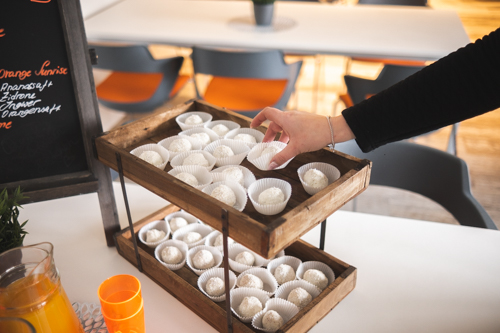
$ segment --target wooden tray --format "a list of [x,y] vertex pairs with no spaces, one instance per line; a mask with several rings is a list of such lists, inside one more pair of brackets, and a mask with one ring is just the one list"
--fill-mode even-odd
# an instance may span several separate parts
[[[169,163],[163,171],[129,153],[135,147],[148,143],[155,143],[169,136],[177,135],[181,130],[175,120],[176,116],[187,111],[204,111],[213,115],[213,120],[225,119],[235,121],[243,127],[249,127],[251,119],[230,111],[216,107],[201,101],[192,101],[167,111],[146,117],[106,133],[95,139],[96,154],[100,161],[114,170],[118,170],[117,155],[120,156],[124,175],[128,178],[185,210],[221,232],[223,210],[227,210],[228,234],[235,241],[242,244],[265,258],[271,258],[284,248],[289,246],[307,232],[368,187],[371,168],[371,161],[363,160],[338,152],[333,153],[326,149],[298,155],[283,170],[261,171],[245,159],[241,164],[252,171],[257,179],[270,177],[284,179],[292,185],[292,196],[283,212],[272,216],[265,216],[257,212],[249,199],[243,213],[186,184],[167,173],[171,168]],[[326,162],[335,166],[341,171],[341,177],[329,186],[313,196],[306,193],[299,179],[296,169],[309,162]],[[259,130],[265,133],[266,127],[261,126]]]
[[[227,332],[226,302],[216,303],[212,301],[199,290],[197,286],[198,276],[186,266],[177,271],[170,271],[154,258],[154,249],[148,247],[141,243],[137,237],[139,229],[143,226],[152,221],[164,218],[165,216],[180,209],[172,204],[136,222],[133,226],[143,271],[147,275],[154,281],[175,297],[208,323],[220,332]],[[305,261],[320,261],[331,267],[335,273],[336,279],[317,297],[282,327],[277,332],[301,333],[307,331],[326,315],[348,294],[355,288],[357,272],[355,267],[349,265],[299,239],[285,249],[285,254],[293,256]],[[115,235],[115,243],[119,254],[125,258],[135,266],[138,267],[130,228],[126,228]],[[262,332],[254,329],[250,324],[242,323],[233,313],[232,317],[234,333]]]

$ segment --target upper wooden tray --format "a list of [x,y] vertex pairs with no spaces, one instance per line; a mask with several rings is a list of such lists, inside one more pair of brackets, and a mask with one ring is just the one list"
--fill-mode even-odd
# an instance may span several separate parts
[[[164,112],[143,118],[106,133],[95,139],[96,154],[100,161],[114,170],[118,170],[117,155],[120,155],[124,176],[180,207],[218,230],[222,230],[223,223],[222,218],[225,209],[228,213],[228,235],[237,242],[242,244],[265,258],[270,258],[289,245],[368,187],[371,168],[371,163],[367,160],[363,160],[338,152],[333,153],[326,149],[298,155],[282,170],[260,171],[245,159],[241,164],[251,170],[257,178],[282,178],[292,185],[292,196],[283,212],[268,217],[257,212],[249,199],[244,210],[240,212],[233,208],[190,186],[167,173],[172,168],[168,163],[163,171],[129,153],[135,147],[148,143],[155,143],[165,138],[178,134],[181,130],[175,120],[176,116],[187,111],[204,111],[213,115],[213,120],[225,119],[235,121],[243,127],[249,127],[251,119],[230,111],[222,109],[201,101],[190,101],[185,104]],[[327,162],[340,169],[341,177],[329,186],[313,196],[308,195],[303,188],[296,170],[303,165],[311,162]],[[265,133],[266,127],[262,126],[257,129]]]

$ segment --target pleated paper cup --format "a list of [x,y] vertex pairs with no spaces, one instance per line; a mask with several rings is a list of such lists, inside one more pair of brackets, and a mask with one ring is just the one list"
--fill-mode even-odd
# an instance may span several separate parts
[[193,150],[201,150],[202,146],[199,140],[193,138],[188,136],[184,136],[177,135],[169,137],[168,137],[158,142],[157,144],[163,147],[168,150],[170,155],[170,159],[172,159],[176,156],[182,152],[178,152],[170,150],[170,146],[175,140],[182,139],[188,140],[191,144],[191,149],[188,151]]
[[[177,135],[184,136],[188,136],[193,138],[200,142],[201,146],[201,149],[205,148],[210,143],[219,139],[219,136],[213,131],[207,128],[203,127],[195,127],[197,128],[193,128],[183,131],[182,131]],[[210,142],[206,143],[201,141],[193,136],[194,134],[198,134],[200,133],[205,133],[208,135],[209,139]]]
[[[222,254],[219,250],[214,247],[203,245],[199,245],[189,249],[187,257],[187,263],[189,268],[199,276],[210,269],[216,268],[220,266],[222,264],[222,260],[223,260]],[[214,264],[212,267],[205,269],[200,269],[195,267],[193,262],[193,258],[198,251],[200,251],[201,250],[206,250],[213,254],[214,260]]]
[[270,272],[276,279],[275,272],[276,269],[279,265],[284,264],[288,265],[292,267],[295,273],[295,279],[297,279],[297,275],[296,273],[298,269],[302,262],[300,259],[292,256],[281,256],[283,257],[276,258],[270,261],[268,265],[267,264],[267,268]]
[[266,268],[258,267],[253,267],[243,272],[239,275],[236,283],[238,287],[246,287],[241,285],[241,280],[244,275],[248,274],[252,274],[256,276],[262,280],[263,284],[263,290],[271,297],[276,291],[278,287],[277,281],[272,275]]
[[[157,220],[149,223],[142,227],[139,231],[138,237],[141,242],[151,248],[154,248],[161,243],[165,241],[169,238],[170,234],[170,228],[168,224],[165,220]],[[146,241],[147,231],[152,230],[152,229],[156,229],[165,232],[165,236],[161,239],[157,241],[153,242],[148,242]]]
[[[333,271],[329,266],[324,263],[317,261],[306,261],[308,262],[303,262],[299,267],[296,273],[298,279],[305,281],[309,283],[308,281],[304,280],[303,280],[303,276],[306,271],[310,269],[315,269],[320,271],[323,272],[328,280],[328,282],[327,286],[334,282],[335,278],[335,275]],[[318,288],[322,290],[324,289]]]
[[247,201],[247,196],[245,188],[238,183],[233,181],[221,181],[219,182],[213,183],[202,189],[203,192],[210,195],[214,189],[220,185],[225,185],[232,189],[235,194],[236,198],[236,204],[232,207],[239,211],[243,211],[246,205]]
[[261,302],[263,310],[270,297],[265,291],[253,288],[248,288],[242,287],[244,288],[237,288],[231,291],[230,297],[231,307],[232,312],[237,316],[239,320],[245,323],[250,323],[253,317],[247,317],[242,314],[239,310],[239,308],[245,297],[249,297],[252,296],[257,298]]
[[[241,125],[233,121],[227,120],[216,120],[208,123],[204,125],[204,127],[209,129],[216,133],[218,135],[219,139],[223,139],[226,134],[230,131],[241,127]],[[217,125],[222,125],[228,128],[227,132],[223,133],[217,133]],[[215,126],[215,131],[214,129]]]
[[[181,268],[185,265],[187,259],[188,247],[186,243],[178,240],[166,240],[158,245],[155,249],[155,257],[162,265],[171,270],[175,271]],[[163,261],[161,254],[162,250],[168,246],[172,246],[179,249],[183,256],[182,261],[176,264],[169,264]]]
[[[208,246],[211,246],[216,248],[223,253],[223,249],[222,240],[221,241],[221,245],[216,245],[216,241],[219,239],[222,239],[222,234],[220,231],[214,230],[207,236],[204,244]],[[228,237],[228,247],[230,247],[233,243],[234,245],[234,240]]]
[[192,151],[180,153],[173,158],[170,163],[173,168],[184,165],[184,161],[189,155],[201,153],[205,158],[208,162],[208,166],[202,166],[205,167],[210,172],[215,165],[216,159],[208,152],[204,150],[192,150]]
[[174,230],[170,222],[173,218],[180,217],[184,218],[187,221],[188,225],[193,224],[197,224],[198,220],[196,217],[184,211],[177,211],[166,216],[164,219],[169,225],[171,232],[174,233],[180,228]]
[[204,244],[205,240],[205,239],[212,230],[210,227],[197,223],[195,224],[189,224],[189,225],[179,229],[175,232],[173,234],[172,239],[183,241],[184,236],[188,234],[190,232],[196,232],[200,234],[202,238],[199,241],[191,243],[187,243],[189,249],[190,249],[196,246]]
[[257,329],[266,332],[275,332],[277,330],[270,330],[263,327],[262,321],[264,316],[267,311],[273,310],[277,312],[282,318],[284,323],[285,324],[299,312],[299,308],[292,303],[280,298],[273,298],[268,301],[264,310],[255,315],[252,321],[252,326]]
[[[206,289],[206,285],[209,280],[214,277],[220,278],[225,284],[224,269],[222,268],[212,268],[202,273],[199,277],[197,281],[198,288],[208,297],[215,302],[220,302],[225,301],[226,296],[225,292],[218,296],[212,296],[207,293]],[[235,272],[229,271],[229,284],[230,292],[231,294],[236,285],[236,277]]]
[[[283,180],[275,178],[262,178],[251,184],[248,190],[248,196],[256,210],[260,213],[264,215],[274,215],[282,212],[285,208],[290,198],[292,193],[292,189],[291,185],[287,182]],[[259,203],[258,199],[260,194],[267,189],[271,188],[274,187],[279,188],[283,192],[284,196],[284,201],[278,204],[268,205],[263,205]]]
[[[230,268],[234,271],[241,273],[253,267],[260,267],[264,265],[265,259],[254,252],[250,250],[241,244],[236,243],[229,246],[228,253],[228,260]],[[254,265],[248,265],[241,263],[237,262],[236,259],[237,255],[245,251],[248,252],[254,257]]]
[[[275,154],[270,154],[272,153],[262,155],[262,153],[267,147],[273,146],[277,148],[281,151],[286,147],[285,143],[277,141],[270,142],[264,143],[259,143],[253,147],[250,151],[247,156],[248,161],[258,168],[259,170],[266,171],[268,170],[269,163]],[[275,169],[282,169],[286,167],[293,158],[291,158],[280,166]]]
[[188,165],[184,166],[179,166],[174,168],[167,173],[175,177],[180,173],[185,172],[190,174],[194,176],[198,181],[198,185],[192,187],[200,190],[212,183],[213,177],[212,175],[205,167],[196,165]]
[[[186,130],[193,128],[200,127],[204,127],[204,125],[208,123],[212,120],[213,116],[210,114],[206,112],[198,111],[193,111],[191,112],[185,112],[176,117],[176,121],[177,123],[183,131]],[[203,122],[200,124],[190,125],[185,123],[186,119],[192,115],[196,115],[200,116]]]
[[308,170],[312,169],[316,169],[322,172],[328,179],[328,185],[334,182],[341,177],[340,171],[334,166],[330,164],[321,162],[315,162],[313,163],[309,163],[302,166],[297,170],[298,175],[301,182],[305,190],[308,194],[313,195],[323,189],[323,188],[314,187],[308,184],[304,180],[304,176]]
[[[136,148],[129,152],[132,154],[140,158],[140,156],[143,152],[148,151],[154,151],[156,152],[162,157],[163,163],[157,165],[153,165],[162,170],[163,170],[167,164],[170,158],[170,154],[169,154],[168,150],[163,147],[156,144],[146,144]],[[147,163],[149,162],[143,161]]]
[[249,148],[253,148],[255,146],[259,143],[261,143],[264,138],[265,134],[255,129],[249,128],[240,128],[238,129],[234,129],[227,133],[224,137],[225,139],[229,139],[236,140],[235,138],[238,134],[246,134],[250,135],[255,138],[256,142],[254,143],[241,140],[237,140],[242,142],[246,144]]
[[212,170],[211,173],[213,177],[213,182],[216,182],[226,180],[234,180],[229,175],[224,173],[224,170],[235,167],[241,170],[243,175],[243,179],[240,183],[246,190],[254,182],[256,181],[256,178],[252,171],[245,167],[240,165],[225,165]]
[[275,295],[276,298],[287,300],[291,291],[297,288],[301,288],[307,291],[311,295],[312,299],[316,298],[321,292],[321,290],[315,286],[303,280],[295,280],[286,283],[280,286],[276,292]]
[[[238,141],[225,139],[221,139],[211,143],[204,148],[204,151],[206,151],[216,158],[215,166],[219,167],[227,165],[239,165],[246,157],[250,149],[248,146]],[[234,155],[227,157],[215,157],[214,152],[216,148],[223,145],[229,147],[233,151]]]

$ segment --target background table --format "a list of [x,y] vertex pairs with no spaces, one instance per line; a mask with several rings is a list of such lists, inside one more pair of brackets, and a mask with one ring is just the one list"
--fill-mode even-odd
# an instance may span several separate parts
[[[500,332],[500,232],[454,225],[338,211],[328,219],[325,251],[358,268],[357,286],[344,300],[313,328],[310,332],[350,332],[357,333],[426,332],[483,333]],[[117,274],[131,274],[140,278],[145,302],[146,328],[149,333],[164,332],[167,326],[170,332],[214,332],[214,329],[120,256],[115,249],[106,246],[96,193],[25,205],[20,214],[21,221],[28,219],[26,245],[44,241],[52,242],[55,247],[55,262],[61,274],[62,283],[71,301],[98,303],[97,288],[104,279]],[[134,184],[126,184],[132,216],[135,221],[166,205],[163,199]],[[120,185],[114,182],[121,226],[126,226],[127,222]],[[319,241],[319,231],[317,227],[303,238],[316,246]]]

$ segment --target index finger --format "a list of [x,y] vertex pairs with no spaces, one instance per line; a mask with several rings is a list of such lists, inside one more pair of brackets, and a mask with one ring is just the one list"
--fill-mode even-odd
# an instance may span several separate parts
[[250,125],[250,128],[254,128],[261,125],[265,120],[267,120],[274,121],[276,112],[283,112],[279,110],[271,107],[266,107],[260,112],[255,116]]

